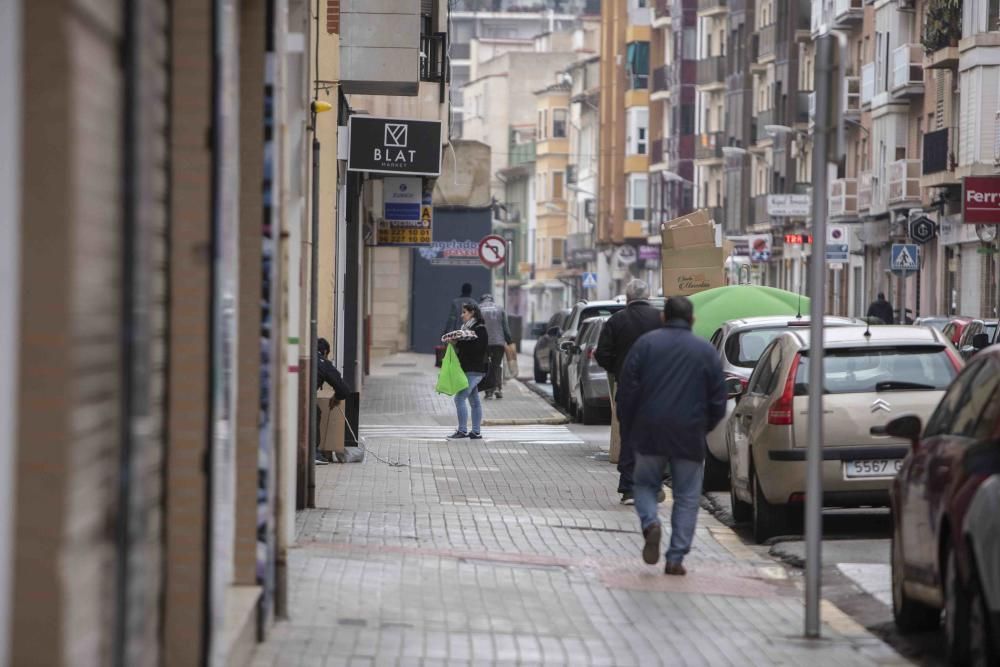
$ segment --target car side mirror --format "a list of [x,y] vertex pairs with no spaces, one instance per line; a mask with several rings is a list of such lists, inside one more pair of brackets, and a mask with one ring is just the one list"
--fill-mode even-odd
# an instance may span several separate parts
[[547,335],[551,337],[557,338],[561,335],[561,331],[559,327],[553,326],[546,331]]
[[563,341],[560,345],[560,350],[564,352],[569,354],[573,354],[577,351],[577,347],[573,341]]
[[985,332],[974,335],[972,339],[972,348],[976,351],[982,350],[989,346],[989,335]]
[[923,427],[921,418],[915,415],[903,415],[890,421],[885,425],[884,430],[887,435],[899,438],[904,438],[910,440],[914,449],[918,448]]
[[737,378],[729,378],[725,384],[726,386],[727,398],[739,402],[745,392],[746,385]]

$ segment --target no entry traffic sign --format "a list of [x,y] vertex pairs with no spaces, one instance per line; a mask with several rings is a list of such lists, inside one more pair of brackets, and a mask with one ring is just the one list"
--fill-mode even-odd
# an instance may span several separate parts
[[507,244],[503,237],[496,235],[488,235],[479,242],[478,251],[479,258],[483,264],[489,267],[496,267],[505,263],[507,254]]

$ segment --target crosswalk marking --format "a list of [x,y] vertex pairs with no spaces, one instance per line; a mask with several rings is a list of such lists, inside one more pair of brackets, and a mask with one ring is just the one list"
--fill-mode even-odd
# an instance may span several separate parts
[[[513,442],[543,444],[582,444],[583,440],[563,425],[532,425],[528,426],[507,426],[483,427],[483,442]],[[448,427],[433,425],[369,425],[360,427],[360,436],[370,438],[400,438],[422,440],[444,441],[450,432]]]

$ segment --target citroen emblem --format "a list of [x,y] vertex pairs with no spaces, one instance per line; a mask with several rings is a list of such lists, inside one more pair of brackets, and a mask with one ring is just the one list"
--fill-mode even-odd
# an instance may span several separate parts
[[871,412],[875,413],[879,411],[891,412],[891,404],[884,400],[885,399],[877,398],[871,405]]

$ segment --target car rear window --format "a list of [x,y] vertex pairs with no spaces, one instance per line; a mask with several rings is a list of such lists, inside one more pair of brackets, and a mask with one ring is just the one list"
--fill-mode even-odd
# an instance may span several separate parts
[[997,323],[986,323],[985,326],[985,331],[988,335],[988,339],[992,341],[995,337],[997,329]]
[[[824,389],[827,394],[865,393],[885,391],[945,390],[958,372],[943,346],[902,346],[881,348],[852,348],[827,350],[824,359]],[[808,352],[803,352],[796,375],[795,395],[808,395],[809,371]]]
[[625,306],[604,306],[598,307],[585,308],[582,312],[580,319],[581,323],[592,317],[606,316],[614,313],[623,308]]
[[791,327],[780,327],[754,329],[738,332],[728,337],[725,344],[725,352],[730,365],[753,369],[765,348],[776,338],[784,332],[791,330]]

